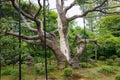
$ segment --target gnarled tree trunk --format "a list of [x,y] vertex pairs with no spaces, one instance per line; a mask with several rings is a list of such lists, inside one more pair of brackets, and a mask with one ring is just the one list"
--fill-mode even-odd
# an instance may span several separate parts
[[[96,7],[90,9],[79,15],[74,15],[71,17],[66,17],[66,13],[74,6],[77,4],[77,0],[73,0],[73,1],[69,6],[65,7],[64,8],[64,4],[65,0],[56,0],[56,5],[58,16],[57,23],[58,21],[58,26],[60,41],[59,39],[60,47],[59,44],[58,45],[57,40],[55,34],[53,34],[46,32],[46,46],[47,46],[52,49],[56,58],[58,62],[58,66],[61,70],[62,69],[66,66],[64,64],[67,60],[67,63],[71,64],[74,68],[76,68],[80,65],[79,64],[75,62],[78,62],[78,59],[82,54],[84,50],[84,46],[86,43],[95,42],[96,44],[96,40],[92,39],[82,39],[78,37],[77,42],[77,52],[75,56],[74,55],[73,59],[70,59],[70,50],[68,40],[68,31],[69,25],[68,25],[70,21],[74,20],[74,19],[86,16],[89,12],[99,11],[104,13],[104,11],[100,10],[103,8],[101,8],[107,1],[108,0],[104,0],[101,4],[96,6]],[[38,11],[37,11],[33,14],[26,13],[26,12],[21,9],[20,8],[21,17],[26,25],[24,26],[23,27],[29,30],[29,31],[34,32],[37,34],[33,36],[30,36],[22,34],[21,35],[22,40],[28,42],[26,43],[34,44],[38,45],[43,46],[44,38],[44,31],[42,27],[42,20],[41,22],[39,18],[38,20],[38,16],[42,8],[42,6],[40,2],[40,0],[38,0],[39,7]],[[16,2],[14,1],[16,0],[8,0],[10,1],[12,6],[18,11],[19,11],[19,8]],[[6,32],[8,34],[13,35],[17,37],[19,37],[19,34],[11,30]],[[30,20],[34,22],[35,24],[36,22],[36,28],[31,27],[31,24],[30,26],[28,22],[27,24],[27,20]],[[87,3],[89,3],[88,1]]]
[[63,53],[65,56],[68,62],[70,59],[70,51],[68,42],[68,38],[67,29],[66,29],[68,26],[67,22],[65,22],[63,23],[61,18],[59,16],[58,19],[58,26],[60,39],[60,48]]
[[66,14],[63,10],[64,1],[62,0],[57,0],[56,3],[57,10],[58,14],[58,20],[57,18],[59,32],[60,40],[60,48],[63,53],[65,56],[67,60],[68,63],[70,59],[70,50],[68,42],[68,21],[66,17]]

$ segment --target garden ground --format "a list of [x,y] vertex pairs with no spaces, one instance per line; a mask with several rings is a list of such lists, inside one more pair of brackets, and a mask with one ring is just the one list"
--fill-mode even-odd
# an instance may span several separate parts
[[[48,76],[49,80],[115,80],[116,75],[120,74],[120,67],[115,65],[108,65],[104,62],[96,62],[94,66],[92,65],[87,68],[80,67],[79,69],[74,69],[72,73],[72,76],[66,77],[64,75],[64,70],[59,70],[55,68],[50,71],[49,70]],[[35,72],[33,71],[29,71],[25,70],[27,71],[23,72],[22,76],[24,79],[22,80],[45,80],[45,76],[42,74],[35,74]],[[10,73],[9,69],[7,73],[7,70],[5,75],[5,72],[2,77],[2,80],[18,80],[18,72],[14,73],[9,75],[9,71]],[[7,68],[5,68],[1,71],[3,72],[6,71],[4,70],[9,68]]]

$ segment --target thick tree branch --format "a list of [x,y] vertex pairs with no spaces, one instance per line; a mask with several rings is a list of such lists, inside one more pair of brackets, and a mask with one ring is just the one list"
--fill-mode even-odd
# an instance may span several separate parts
[[[21,9],[20,10],[21,14],[28,18],[32,20],[34,20],[34,18],[30,15],[25,12]],[[10,0],[12,4],[13,7],[18,11],[19,11],[19,7],[18,6],[15,2],[15,0]]]
[[64,0],[56,0],[56,6],[58,13],[62,13],[63,11]]
[[34,17],[35,18],[38,16],[42,8],[42,6],[40,2],[40,0],[38,0],[39,8]]
[[21,39],[24,41],[30,44],[39,45],[43,46],[43,43],[39,40],[31,40]]
[[[44,32],[42,28],[41,29],[42,23],[39,19],[35,18],[32,16],[28,14],[21,9],[20,8],[21,15],[22,15],[27,18],[35,22],[36,23],[36,27],[38,28],[34,29],[32,28],[27,24],[26,28],[27,28],[35,32],[36,32],[36,29],[41,40],[44,40],[44,36],[43,32]],[[18,6],[15,2],[15,0],[10,0],[12,4],[13,7],[18,11],[19,11],[19,7]],[[37,12],[36,16],[38,14]]]
[[[32,36],[28,36],[21,34],[21,36],[20,36],[22,40],[28,43],[33,44],[44,46],[42,45],[44,44],[42,40],[40,40],[40,36],[38,35]],[[46,37],[46,46],[50,47],[50,48],[54,46],[56,44],[56,40],[57,41],[55,36],[51,33],[49,34],[47,34]],[[8,35],[12,35],[18,37],[19,37],[19,33],[13,32],[12,30],[5,33]]]
[[76,3],[76,0],[74,0],[69,6],[64,9],[65,13],[67,13],[67,11],[73,7]]
[[22,27],[26,28],[31,31],[36,32],[37,32],[37,29],[33,28],[32,28],[23,15],[21,15],[21,17],[23,20],[25,24],[26,25]]
[[107,0],[104,0],[101,4],[97,6],[92,9],[85,11],[83,14],[79,15],[75,15],[69,18],[67,18],[69,22],[70,21],[71,21],[77,18],[86,16],[89,12],[93,12],[98,10],[97,9],[103,6]]
[[[22,39],[31,40],[39,39],[39,36],[38,35],[32,36],[28,36],[21,34],[21,36],[20,36]],[[18,37],[19,37],[19,33],[15,32],[14,33],[11,29],[11,31],[7,31],[6,34],[11,35]]]

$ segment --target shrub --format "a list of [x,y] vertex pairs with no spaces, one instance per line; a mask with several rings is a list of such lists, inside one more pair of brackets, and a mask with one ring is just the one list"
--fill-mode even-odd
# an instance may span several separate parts
[[116,75],[115,80],[120,80],[120,74],[118,75]]
[[65,68],[64,71],[64,76],[66,77],[70,77],[72,75],[73,69],[71,68]]
[[115,71],[115,69],[113,67],[109,66],[102,66],[100,70],[100,72],[107,73],[114,73]]
[[98,67],[99,65],[99,63],[98,63],[91,64],[95,67]]
[[35,63],[34,70],[35,68],[35,73],[39,75],[42,74],[46,73],[45,72],[45,69],[42,63],[37,63],[36,65]]
[[101,56],[100,55],[99,60],[105,60],[105,56]]
[[18,73],[18,69],[6,68],[8,69],[2,70],[1,75],[3,76],[7,75],[11,75],[16,74],[17,71]]
[[6,69],[7,70],[3,70],[1,73],[2,76],[9,75],[10,75],[12,74],[12,70],[10,69]]
[[90,68],[94,66],[89,63],[86,63],[84,62],[79,65],[83,68]]
[[113,59],[107,59],[107,65],[113,65]]
[[[34,70],[35,68],[35,73],[39,75],[46,73],[45,72],[45,68],[43,64],[41,63],[37,63],[36,65],[35,63]],[[52,69],[53,71],[55,67],[54,65],[47,65],[47,69],[49,73]]]
[[119,57],[116,55],[112,55],[110,58],[114,60]]
[[55,69],[55,65],[53,64],[47,66],[48,68],[48,72],[49,72]]

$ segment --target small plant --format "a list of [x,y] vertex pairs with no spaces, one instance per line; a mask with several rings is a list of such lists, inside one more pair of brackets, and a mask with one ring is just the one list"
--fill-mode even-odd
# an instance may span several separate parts
[[87,64],[83,62],[84,63],[80,63],[80,67],[85,68],[87,68]]
[[[45,68],[43,64],[42,63],[38,63],[34,65],[34,69],[36,74],[40,75],[45,73]],[[48,65],[48,68],[47,69],[49,73],[51,71],[54,70],[55,66],[53,65]]]
[[3,76],[16,74],[18,71],[17,69],[8,68],[4,70],[2,70],[1,75]]
[[84,63],[82,63],[79,65],[83,68],[90,68],[94,66],[92,64],[83,62]]
[[98,67],[100,65],[97,63],[91,64],[95,67]]
[[119,57],[116,55],[112,55],[110,58],[114,60]]
[[105,60],[105,56],[101,56],[100,55],[99,60]]
[[113,61],[114,63],[113,59],[107,59],[107,65],[113,65]]
[[65,68],[64,71],[64,76],[66,77],[70,77],[72,75],[73,69],[71,68]]
[[44,74],[45,73],[45,69],[42,63],[37,63],[36,65],[35,63],[34,70],[35,68],[35,73],[38,75]]
[[116,75],[115,80],[120,80],[120,74],[118,75]]
[[113,67],[109,66],[102,66],[100,70],[100,72],[106,73],[111,74],[109,73],[114,73],[115,71],[115,69]]
[[9,75],[10,75],[12,74],[12,70],[10,69],[6,69],[7,70],[3,70],[1,73],[2,76]]

